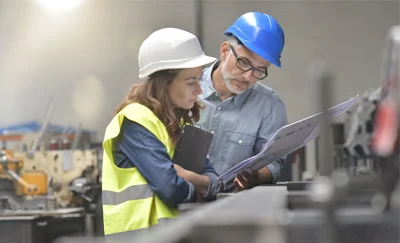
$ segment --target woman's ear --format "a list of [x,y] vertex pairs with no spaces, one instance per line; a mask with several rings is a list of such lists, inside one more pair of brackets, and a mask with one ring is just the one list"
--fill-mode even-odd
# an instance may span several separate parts
[[220,48],[220,52],[221,60],[224,61],[226,60],[229,55],[230,47],[228,42],[226,41],[222,43]]

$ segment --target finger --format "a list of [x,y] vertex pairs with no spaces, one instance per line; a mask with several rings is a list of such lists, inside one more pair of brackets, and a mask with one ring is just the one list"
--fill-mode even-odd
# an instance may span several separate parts
[[244,170],[239,173],[244,177],[250,177],[253,175],[248,171]]
[[250,170],[252,171],[243,171],[240,173],[240,177],[241,181],[246,181],[246,188],[249,188],[254,186],[258,184],[258,171],[254,170]]
[[237,175],[238,179],[242,180],[240,181],[244,181],[248,182],[250,177],[252,176],[246,172],[243,171],[241,172]]
[[245,177],[241,174],[240,173],[236,176],[236,180],[239,180],[237,181],[242,182],[247,181]]
[[239,175],[235,178],[237,178],[238,183],[240,183],[240,184],[244,189],[248,188],[248,182],[246,178],[241,175]]
[[239,191],[244,190],[244,188],[242,184],[236,179],[234,181],[235,186]]

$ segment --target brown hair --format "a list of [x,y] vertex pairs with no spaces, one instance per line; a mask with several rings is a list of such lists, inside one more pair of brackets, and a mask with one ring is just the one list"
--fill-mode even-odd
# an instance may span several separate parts
[[193,107],[189,110],[178,108],[173,108],[173,105],[168,95],[168,87],[179,72],[181,70],[163,70],[151,74],[143,84],[134,84],[125,98],[122,102],[116,109],[114,112],[115,115],[128,105],[137,102],[149,108],[164,124],[174,146],[176,145],[181,133],[180,123],[182,119],[185,124],[187,123],[192,124],[198,121],[200,117],[200,111],[203,107],[202,104],[196,101]]

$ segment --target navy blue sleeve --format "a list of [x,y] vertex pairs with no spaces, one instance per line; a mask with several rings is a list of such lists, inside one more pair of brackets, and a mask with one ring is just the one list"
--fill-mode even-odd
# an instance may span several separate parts
[[123,168],[129,168],[136,167],[145,179],[152,190],[167,204],[172,207],[177,207],[178,204],[186,202],[192,202],[196,200],[196,193],[193,185],[177,175],[177,173],[163,143],[158,138],[145,128],[139,124],[124,118],[120,134],[114,143],[113,148],[114,161],[117,166]]
[[207,193],[208,194],[203,197],[207,200],[214,200],[219,192],[222,192],[224,189],[224,185],[221,180],[217,180],[218,174],[215,170],[211,163],[209,159],[206,159],[206,162],[201,174],[208,176],[210,182],[208,188]]
[[219,176],[211,164],[210,160],[207,157],[204,168],[202,169],[201,174],[204,174],[209,173],[214,175],[218,177]]

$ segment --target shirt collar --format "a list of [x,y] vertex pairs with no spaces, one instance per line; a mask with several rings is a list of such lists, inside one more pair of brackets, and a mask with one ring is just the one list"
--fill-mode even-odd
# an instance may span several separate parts
[[212,78],[212,74],[215,69],[219,66],[220,62],[220,60],[217,60],[209,67],[204,70],[201,80],[201,85],[202,91],[201,98],[205,99],[211,96],[212,94],[217,93],[213,85]]
[[[206,99],[212,95],[212,94],[217,93],[216,89],[214,87],[212,80],[212,73],[217,69],[221,62],[221,60],[217,60],[209,67],[205,69],[201,79],[201,86],[203,93],[200,95],[202,99]],[[244,102],[248,97],[254,88],[256,84],[252,86],[252,87],[241,94],[237,95],[234,95],[232,98],[234,103],[237,108],[241,108]]]

